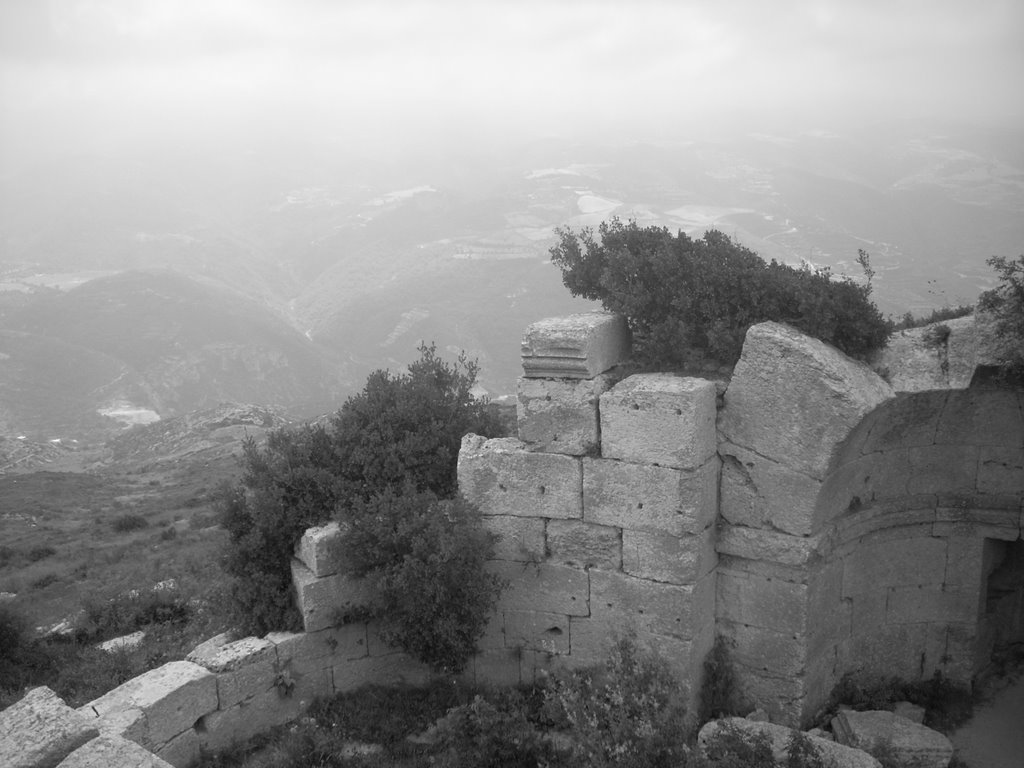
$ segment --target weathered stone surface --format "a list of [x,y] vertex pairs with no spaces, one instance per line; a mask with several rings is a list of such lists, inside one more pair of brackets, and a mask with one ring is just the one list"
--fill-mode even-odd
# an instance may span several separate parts
[[688,639],[693,638],[706,623],[714,621],[714,578],[703,579],[695,585],[679,585],[659,583],[641,579],[622,573],[591,569],[591,616],[597,623],[604,622],[607,628],[625,634],[632,630]]
[[476,435],[468,435],[463,438],[458,461],[458,482],[461,493],[471,502],[477,504],[485,515],[506,515],[553,518],[580,518],[582,514],[582,472],[579,458],[563,455],[529,452],[523,443],[513,438],[500,438],[488,440]]
[[303,563],[293,558],[291,565],[292,577],[296,592],[298,605],[306,632],[315,632],[332,626],[339,623],[338,618],[347,609],[365,604],[369,597],[368,588],[365,581],[345,574],[339,574],[323,577],[316,577]]
[[152,768],[172,768],[171,764],[135,743],[124,738],[111,735],[101,735],[78,748],[58,764],[58,768]]
[[696,470],[679,470],[666,467],[637,465],[615,460],[584,458],[583,463],[583,517],[588,522],[639,531],[658,532],[679,535],[702,532],[714,519],[717,496],[717,459],[712,459]]
[[859,546],[854,554],[846,558],[843,580],[843,596],[847,597],[877,591],[886,587],[934,583],[941,580],[945,571],[946,559],[946,542],[939,538],[919,538],[882,540],[872,544]]
[[221,634],[199,645],[185,658],[217,674],[218,708],[224,710],[243,700],[264,692],[273,687],[276,675],[277,659],[276,645],[269,640],[251,637],[230,641],[228,635]]
[[822,485],[821,481],[736,445],[724,443],[718,447],[722,457],[721,516],[735,525],[758,527],[769,525],[787,533],[804,536],[814,529],[816,520],[815,511]]
[[985,509],[939,506],[936,511],[932,532],[934,536],[955,537],[967,536],[1014,541],[1020,537],[1021,532],[1018,509]]
[[189,728],[199,718],[215,710],[218,705],[216,679],[214,674],[196,664],[186,661],[173,661],[132,679],[86,705],[79,711],[94,711],[101,720],[120,712],[139,710],[145,714],[145,738],[140,743],[144,746],[159,746]]
[[212,752],[221,750],[297,718],[302,712],[302,702],[296,697],[287,695],[275,688],[224,709],[220,709],[204,717],[197,725],[197,734],[204,750]]
[[339,693],[353,690],[369,683],[384,685],[397,685],[401,684],[420,685],[427,683],[433,676],[429,668],[406,654],[397,652],[389,655],[375,656],[341,662],[335,665],[332,670],[335,692]]
[[[781,631],[722,620],[718,624],[719,632],[733,640],[732,657],[738,665],[744,666],[761,674],[794,680],[800,685],[807,665],[806,645],[803,634],[796,634],[792,631]],[[764,705],[763,699],[757,702]]]
[[360,658],[368,655],[367,625],[363,623],[351,623],[314,632],[291,633],[287,632],[271,632],[265,638],[276,645],[279,664],[293,663],[302,665],[329,666],[342,660]]
[[529,450],[580,456],[599,452],[600,444],[598,406],[598,398],[617,381],[617,377],[610,374],[603,374],[591,379],[550,379],[520,378],[517,387],[517,409],[518,435]]
[[[756,738],[762,735],[767,736],[770,741],[774,758],[780,765],[785,763],[787,755],[787,745],[794,731],[786,726],[740,718],[725,718],[708,722],[702,727],[698,736],[698,744],[703,749],[726,729],[735,729],[750,738]],[[807,735],[811,742],[818,750],[825,764],[833,768],[881,768],[881,764],[875,758],[860,750],[811,735]]]
[[715,421],[717,413],[715,384],[707,380],[674,376],[670,374],[637,374],[621,382],[600,397],[601,448],[602,457],[686,469],[698,469],[715,453],[717,444]]
[[522,654],[518,649],[512,648],[485,651],[475,656],[472,661],[474,681],[479,685],[506,686],[517,686],[521,684]]
[[985,448],[980,451],[977,480],[977,489],[983,493],[1006,494],[1020,493],[1020,489],[1024,488],[1024,448]]
[[200,738],[192,727],[170,739],[167,743],[154,748],[155,754],[162,759],[176,768],[187,768],[196,764],[200,757],[202,748]]
[[888,591],[886,622],[891,624],[929,622],[954,622],[977,623],[984,606],[980,604],[980,592],[978,586],[963,588],[940,586],[891,587]]
[[796,634],[804,634],[808,616],[808,585],[788,582],[720,568],[717,575],[717,612],[719,618],[742,624]]
[[718,552],[748,559],[770,561],[790,565],[804,565],[812,558],[820,545],[820,537],[793,536],[769,530],[736,526],[722,526],[719,532],[717,546]]
[[498,605],[500,610],[531,610],[568,615],[584,616],[589,614],[589,584],[588,573],[580,569],[548,563],[518,563],[503,561],[490,561],[487,565],[487,570],[506,580],[509,584],[500,597]]
[[839,664],[841,668],[868,676],[891,676],[920,679],[929,677],[940,668],[948,678],[948,668],[944,666],[947,648],[947,624],[904,624],[858,625],[855,620],[851,637],[837,646]]
[[546,526],[546,548],[550,562],[580,568],[596,567],[606,570],[618,570],[622,565],[622,542],[620,529],[613,527],[574,520],[549,520]]
[[535,611],[507,610],[505,614],[505,633],[507,647],[536,650],[556,654],[568,654],[570,649],[569,617],[565,615]]
[[976,488],[979,453],[979,447],[964,445],[936,445],[910,449],[906,455],[910,466],[907,482],[907,494],[931,493],[971,493]]
[[625,529],[622,533],[622,567],[624,572],[644,579],[675,584],[692,584],[712,571],[717,563],[715,548],[715,528],[709,528],[700,533],[678,536],[662,533],[652,533]]
[[893,706],[893,713],[897,716],[918,724],[923,724],[924,719],[926,712],[925,708],[906,701],[896,702]]
[[[545,559],[545,528],[546,522],[543,518],[525,517],[506,515],[484,515],[482,519],[483,526],[498,536],[494,554],[495,559],[525,562],[534,562]],[[574,522],[572,521],[550,521],[554,522]]]
[[138,631],[126,635],[114,638],[98,644],[96,647],[109,653],[121,651],[129,651],[139,647],[146,637],[145,631]]
[[524,333],[521,348],[522,362],[525,376],[536,378],[591,378],[608,370],[626,360],[630,353],[630,334],[624,317],[604,312],[590,312],[542,320],[531,324]]
[[67,706],[50,688],[38,687],[29,691],[18,701],[0,712],[0,764],[6,768],[51,768],[83,744],[98,735],[97,723]]
[[302,563],[317,577],[332,575],[339,571],[341,563],[342,541],[342,532],[337,522],[332,522],[325,525],[310,528],[305,531],[296,547],[295,556]]
[[920,724],[886,711],[875,711],[859,712],[851,710],[842,710],[832,721],[832,728],[838,743],[861,749],[870,749],[883,742],[891,745],[897,763],[908,768],[946,768],[952,756],[953,750],[951,742],[943,735]]
[[727,391],[719,428],[726,441],[742,447],[817,479],[824,479],[838,446],[868,413],[896,395],[892,388],[866,366],[850,359],[830,346],[779,323],[769,322],[751,327],[747,334],[742,353]]

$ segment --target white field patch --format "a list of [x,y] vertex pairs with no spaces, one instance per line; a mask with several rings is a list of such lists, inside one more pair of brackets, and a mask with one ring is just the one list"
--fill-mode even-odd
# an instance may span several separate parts
[[686,205],[666,211],[666,215],[672,218],[674,222],[687,232],[704,229],[713,228],[719,221],[728,216],[743,213],[753,213],[753,209],[695,205]]
[[108,417],[128,426],[151,424],[160,420],[160,416],[153,410],[136,406],[129,403],[117,403],[97,411],[100,415]]
[[604,214],[612,211],[622,205],[622,201],[613,200],[586,193],[580,193],[577,203],[580,212],[584,214]]

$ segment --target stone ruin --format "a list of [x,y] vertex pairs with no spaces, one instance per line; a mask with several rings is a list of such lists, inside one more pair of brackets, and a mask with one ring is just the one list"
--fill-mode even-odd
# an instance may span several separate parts
[[[668,659],[696,700],[706,655],[719,635],[727,640],[744,693],[776,723],[796,726],[813,716],[846,671],[924,679],[936,673],[967,684],[981,676],[1001,649],[1024,639],[1024,389],[989,383],[979,374],[997,358],[985,330],[971,318],[951,321],[939,345],[925,329],[900,333],[876,364],[887,377],[784,325],[769,322],[751,328],[729,384],[662,373],[625,374],[629,333],[621,316],[591,313],[536,322],[523,337],[517,438],[464,437],[458,463],[459,490],[480,508],[487,526],[501,537],[490,567],[510,582],[464,678],[474,682],[529,683],[555,667],[600,663],[614,639],[629,634]],[[430,670],[381,642],[373,624],[335,625],[338,605],[358,603],[366,587],[341,572],[336,524],[308,530],[296,550],[292,573],[306,631],[232,641],[220,636],[200,645],[189,656],[134,679],[75,711],[39,689],[0,715],[0,763],[20,722],[54,721],[64,747],[102,749],[104,765],[141,764],[137,755],[119,762],[107,753],[125,740],[176,766],[297,717],[314,698],[377,683],[426,681]]]

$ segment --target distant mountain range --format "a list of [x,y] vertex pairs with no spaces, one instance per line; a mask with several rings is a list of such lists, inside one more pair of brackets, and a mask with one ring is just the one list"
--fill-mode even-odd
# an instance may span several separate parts
[[415,358],[418,340],[432,340],[453,353],[463,348],[482,363],[480,382],[493,396],[512,392],[518,371],[517,340],[524,326],[542,317],[591,307],[569,295],[547,257],[556,226],[593,226],[614,215],[694,233],[717,227],[768,258],[825,265],[858,278],[857,248],[870,252],[879,306],[893,315],[972,301],[993,279],[983,261],[993,254],[1016,256],[1024,247],[1024,152],[1017,131],[989,132],[904,123],[851,134],[747,135],[700,142],[593,144],[551,139],[491,153],[469,146],[454,152],[368,159],[324,141],[296,147],[219,147],[146,157],[66,158],[3,178],[0,187],[0,435],[68,439],[116,431],[131,422],[167,418],[226,400],[277,405],[301,416],[334,409],[377,367],[399,367]]

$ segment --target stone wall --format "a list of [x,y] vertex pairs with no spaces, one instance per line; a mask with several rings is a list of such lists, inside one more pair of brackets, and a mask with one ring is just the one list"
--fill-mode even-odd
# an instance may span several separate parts
[[[629,356],[629,333],[621,317],[593,313],[542,321],[527,329],[522,346],[524,376],[518,383],[518,437],[490,440],[470,434],[463,439],[458,468],[460,491],[480,508],[486,525],[501,537],[489,567],[510,582],[464,679],[502,684],[529,683],[549,668],[600,663],[614,639],[629,633],[663,654],[695,697],[704,659],[716,636],[727,637],[744,691],[778,723],[795,724],[813,714],[841,675],[852,670],[922,679],[937,671],[966,683],[982,670],[999,638],[1024,636],[1024,390],[972,384],[972,371],[986,363],[982,334],[968,319],[954,321],[942,350],[931,349],[927,331],[900,335],[881,360],[897,390],[868,367],[783,325],[768,322],[751,328],[729,385],[668,374],[627,375],[619,366]],[[296,550],[292,571],[305,631],[232,641],[220,636],[197,647],[188,657],[136,678],[74,712],[60,712],[62,745],[69,731],[104,754],[129,742],[176,766],[297,717],[313,699],[375,683],[426,681],[430,670],[382,643],[373,624],[337,625],[340,610],[365,598],[365,586],[342,573],[337,524],[308,530]],[[26,698],[27,706],[54,706],[43,691]]]

